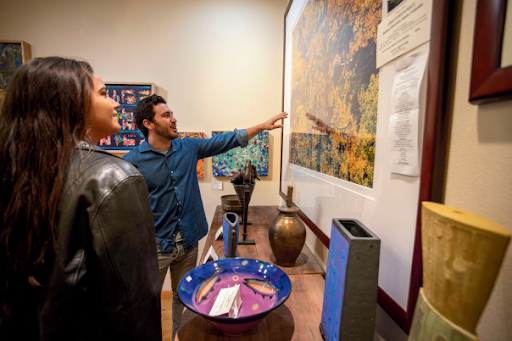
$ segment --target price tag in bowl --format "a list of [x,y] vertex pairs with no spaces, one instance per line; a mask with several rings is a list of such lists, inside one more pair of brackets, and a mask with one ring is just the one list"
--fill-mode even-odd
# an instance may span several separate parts
[[236,318],[238,315],[240,307],[242,303],[240,292],[240,284],[234,285],[236,286],[220,289],[219,293],[215,301],[209,314],[211,316],[219,316],[224,314],[228,314],[232,318]]

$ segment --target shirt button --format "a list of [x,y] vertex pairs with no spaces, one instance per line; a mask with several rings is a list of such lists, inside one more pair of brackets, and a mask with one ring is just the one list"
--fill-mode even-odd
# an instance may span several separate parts
[[174,188],[177,189],[177,187]]
[[179,203],[177,203],[177,206],[179,206]]
[[180,219],[177,220],[180,221]]
[[174,171],[171,171],[171,175],[173,172]]

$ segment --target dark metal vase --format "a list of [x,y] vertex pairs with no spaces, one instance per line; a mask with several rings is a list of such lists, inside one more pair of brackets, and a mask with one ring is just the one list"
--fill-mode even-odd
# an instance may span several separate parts
[[304,224],[297,214],[299,209],[291,204],[292,199],[293,187],[289,186],[288,189],[288,195],[287,206],[281,206],[278,208],[280,212],[274,220],[270,224],[268,233],[270,245],[273,253],[276,259],[276,264],[283,266],[293,266],[297,258],[300,254],[304,246],[306,235],[306,230]]

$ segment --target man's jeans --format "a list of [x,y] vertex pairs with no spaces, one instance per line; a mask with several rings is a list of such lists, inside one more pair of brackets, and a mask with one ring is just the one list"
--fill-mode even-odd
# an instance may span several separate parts
[[198,254],[198,245],[197,243],[185,253],[182,242],[181,241],[176,243],[172,253],[162,253],[159,246],[157,244],[157,249],[161,289],[162,289],[167,271],[168,267],[170,269],[171,281],[171,285],[173,294],[172,303],[172,315],[173,325],[172,338],[174,339],[180,323],[184,307],[178,296],[178,285],[179,283],[186,273],[193,269],[196,265]]

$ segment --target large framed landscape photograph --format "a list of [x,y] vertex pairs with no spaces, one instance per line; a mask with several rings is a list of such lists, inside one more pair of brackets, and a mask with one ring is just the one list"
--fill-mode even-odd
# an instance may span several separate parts
[[285,16],[285,33],[283,87],[283,110],[290,113],[289,119],[284,121],[281,157],[280,195],[285,200],[288,186],[294,186],[293,203],[300,208],[299,215],[309,228],[306,242],[310,249],[320,251],[322,243],[328,249],[333,218],[358,219],[381,239],[378,303],[405,331],[409,330],[421,280],[421,266],[420,203],[427,200],[441,202],[443,193],[448,115],[447,64],[451,63],[447,19],[451,8],[448,0],[433,0],[430,40],[409,53],[428,53],[427,70],[423,79],[420,95],[418,148],[421,174],[415,177],[392,173],[390,167],[389,125],[395,61],[376,69],[377,28],[388,5],[387,0],[352,1],[338,0],[290,0]]

